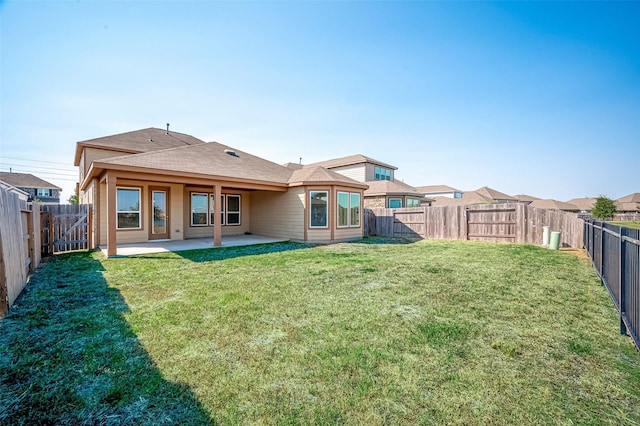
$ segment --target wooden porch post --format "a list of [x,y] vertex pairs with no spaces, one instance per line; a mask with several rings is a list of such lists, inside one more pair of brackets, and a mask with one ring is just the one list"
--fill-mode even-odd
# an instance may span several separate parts
[[107,172],[106,180],[107,198],[107,256],[114,256],[117,254],[116,239],[116,215],[117,217],[116,208],[116,177]]
[[222,230],[220,211],[220,205],[221,201],[220,198],[222,193],[220,184],[216,184],[213,188],[214,196],[213,210],[214,222],[213,233],[214,231],[214,247],[222,245],[221,240],[221,228]]

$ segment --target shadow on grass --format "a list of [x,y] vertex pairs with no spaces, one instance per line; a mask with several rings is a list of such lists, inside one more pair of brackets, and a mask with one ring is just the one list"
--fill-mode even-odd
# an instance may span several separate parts
[[354,243],[361,244],[377,245],[388,244],[394,244],[399,245],[412,244],[423,240],[423,238],[415,237],[417,238],[398,238],[386,237],[372,236],[370,237],[366,237],[359,241],[355,241]]
[[[272,253],[284,252],[309,248],[315,246],[310,244],[287,242],[279,242],[275,243],[258,244],[244,246],[222,247],[171,252],[171,256],[175,255],[194,262],[206,262],[220,260],[226,260],[241,257],[267,254]],[[159,260],[165,260],[171,258],[165,253],[157,253],[159,254],[139,255],[128,256],[132,258]]]
[[5,318],[0,320],[0,424],[214,424],[187,385],[166,381],[129,326],[124,316],[128,308],[119,291],[109,287],[102,275],[102,265],[92,257],[92,253],[78,253],[54,257],[41,266]]

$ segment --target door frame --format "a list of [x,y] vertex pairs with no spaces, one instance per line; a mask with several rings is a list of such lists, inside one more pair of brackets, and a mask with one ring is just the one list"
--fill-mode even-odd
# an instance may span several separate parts
[[[149,186],[149,233],[148,240],[170,239],[170,218],[169,214],[170,210],[170,188],[161,186]],[[153,234],[154,222],[154,207],[153,196],[154,192],[164,192],[166,195],[166,232],[163,234]]]

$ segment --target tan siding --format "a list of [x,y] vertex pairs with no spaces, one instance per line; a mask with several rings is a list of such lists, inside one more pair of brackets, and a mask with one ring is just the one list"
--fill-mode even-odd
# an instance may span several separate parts
[[183,191],[184,185],[177,184],[173,184],[168,187],[170,188],[169,201],[170,205],[169,218],[170,229],[169,238],[179,240],[184,239],[185,228],[184,227],[183,209],[184,193]]
[[331,170],[338,173],[355,180],[361,182],[365,182],[366,177],[365,172],[365,164],[357,164],[356,165],[352,165],[333,168]]
[[335,230],[334,237],[335,240],[343,240],[348,239],[363,238],[363,227],[361,226],[359,227],[343,228],[339,228]]
[[[130,153],[125,153],[120,151],[101,149],[89,147],[85,147],[82,154],[81,159],[81,164],[84,164],[84,173],[87,172],[92,162],[94,161],[116,157],[126,155],[130,155]],[[83,175],[81,170],[81,175]]]
[[293,188],[285,193],[279,193],[264,191],[257,191],[252,194],[252,206],[254,213],[251,218],[251,232],[255,234],[295,240],[304,240],[304,211],[305,193],[303,188]]

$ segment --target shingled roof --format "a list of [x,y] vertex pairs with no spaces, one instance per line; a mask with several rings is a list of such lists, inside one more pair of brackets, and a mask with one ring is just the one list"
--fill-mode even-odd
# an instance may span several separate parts
[[407,195],[419,197],[423,197],[423,194],[419,192],[413,187],[401,181],[395,181],[380,180],[374,181],[367,182],[369,189],[365,190],[364,195],[367,196],[392,195]]
[[390,169],[397,170],[397,167],[388,164],[360,154],[356,154],[354,155],[337,158],[320,162],[313,163],[303,166],[306,167],[310,167],[321,166],[327,168],[332,168],[356,164],[366,163],[370,163],[385,167]]
[[52,189],[56,189],[61,191],[61,188],[46,181],[31,174],[24,173],[6,172],[0,172],[0,180],[8,184],[18,188],[31,188]]
[[429,185],[427,186],[422,186],[416,187],[417,190],[424,193],[436,193],[459,192],[463,192],[447,185]]
[[140,153],[194,145],[204,144],[205,142],[190,135],[156,128],[149,128],[93,139],[78,142],[76,145],[75,160],[74,165],[78,166],[80,161],[80,156],[83,148],[88,147],[99,148],[120,151],[124,153]]

